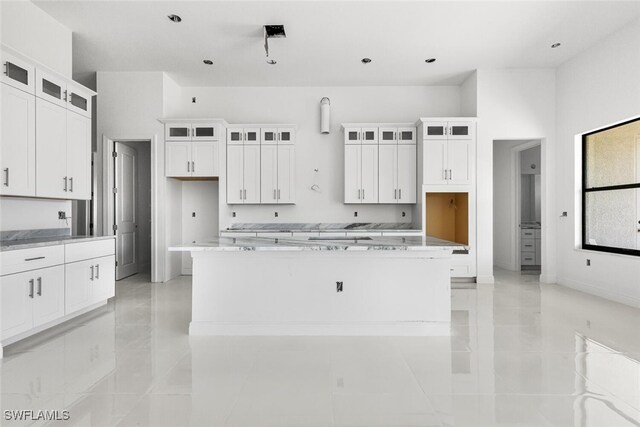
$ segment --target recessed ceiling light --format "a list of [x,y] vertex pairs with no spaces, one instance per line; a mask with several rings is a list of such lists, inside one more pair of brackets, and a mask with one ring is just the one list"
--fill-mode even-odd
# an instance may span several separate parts
[[273,65],[277,64],[277,61],[270,59],[266,60],[267,63],[271,65]]
[[373,61],[369,58],[366,57],[361,60],[361,62],[364,64],[368,64],[372,62]]
[[182,19],[180,16],[173,14],[171,14],[167,16],[169,20],[170,20],[175,23],[179,23],[183,20]]
[[203,63],[207,65],[213,65],[213,61],[208,59],[205,59],[204,61],[203,59]]
[[436,61],[436,58],[429,58],[424,61],[427,63],[432,63]]
[[556,48],[562,45],[560,44],[562,43],[557,42],[557,43],[552,44],[551,47],[552,48]]

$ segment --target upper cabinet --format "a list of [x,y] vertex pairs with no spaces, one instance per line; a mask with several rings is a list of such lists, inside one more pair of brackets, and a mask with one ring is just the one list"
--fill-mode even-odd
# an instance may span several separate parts
[[451,119],[446,121],[426,119],[422,119],[421,130],[423,138],[422,157],[423,169],[422,173],[424,185],[468,185],[473,183],[473,169],[475,161],[475,122],[471,120],[455,120]]
[[210,123],[190,122],[165,122],[165,141],[188,141],[219,140],[220,138],[221,124],[214,122]]
[[4,68],[2,78],[2,138],[0,145],[1,178],[0,195],[69,199],[91,199],[91,103],[94,92],[68,79],[3,49],[2,58]]

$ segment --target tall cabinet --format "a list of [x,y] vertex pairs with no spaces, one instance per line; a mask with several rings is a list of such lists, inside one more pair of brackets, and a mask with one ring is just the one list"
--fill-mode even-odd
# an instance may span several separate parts
[[221,121],[188,119],[182,120],[169,119],[160,121],[165,124],[165,176],[182,179],[202,179],[215,178],[219,176],[220,158],[220,142],[223,125]]

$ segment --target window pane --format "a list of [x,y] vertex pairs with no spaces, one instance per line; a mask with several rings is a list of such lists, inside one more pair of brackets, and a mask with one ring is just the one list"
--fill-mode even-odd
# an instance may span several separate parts
[[640,154],[636,153],[640,148],[640,121],[630,123],[590,135],[586,137],[587,171],[587,178],[586,187],[589,188],[636,183],[640,181],[640,172],[636,163]]
[[638,222],[640,218],[639,205],[640,189],[627,189],[623,190],[599,191],[586,193],[586,204],[585,208],[586,218],[586,244],[629,249],[640,249],[640,226]]

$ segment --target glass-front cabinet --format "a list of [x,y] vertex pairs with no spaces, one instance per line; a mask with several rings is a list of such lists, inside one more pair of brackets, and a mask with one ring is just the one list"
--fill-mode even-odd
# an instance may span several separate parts
[[2,53],[2,61],[3,71],[1,81],[4,83],[16,88],[32,94],[34,93],[35,70],[34,66],[3,50]]
[[[170,141],[178,141],[219,140],[219,125],[216,123],[181,123],[166,123],[165,128],[165,140]],[[241,133],[237,135],[238,141],[241,141]]]

